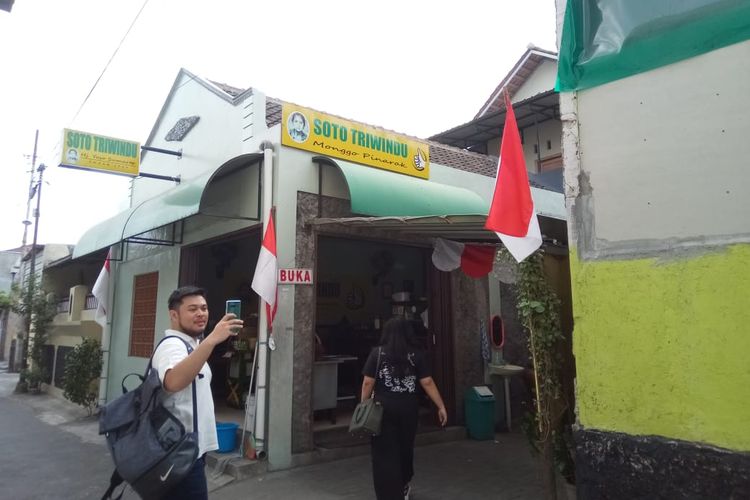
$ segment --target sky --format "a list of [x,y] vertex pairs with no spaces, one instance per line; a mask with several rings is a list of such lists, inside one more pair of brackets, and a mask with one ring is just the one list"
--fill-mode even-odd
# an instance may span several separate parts
[[[231,0],[16,0],[12,12],[0,11],[0,168],[4,174],[0,183],[0,250],[18,247],[23,242],[35,133],[39,131],[36,165],[45,164],[37,242],[75,244],[87,228],[127,208],[129,180],[120,176],[58,168],[63,127],[133,141],[145,142],[181,66],[202,77],[241,88],[254,87],[272,97],[424,139],[470,120],[530,44],[555,50],[555,0],[465,0],[461,2],[410,0],[380,0],[366,3],[332,0],[239,1]],[[27,245],[32,243],[34,224],[27,233]],[[34,197],[28,219],[33,220]]]

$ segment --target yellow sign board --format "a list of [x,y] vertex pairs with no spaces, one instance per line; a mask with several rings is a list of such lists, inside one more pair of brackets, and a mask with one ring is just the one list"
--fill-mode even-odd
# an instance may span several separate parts
[[64,129],[63,145],[61,155],[60,166],[65,167],[99,171],[126,176],[138,176],[140,160],[140,143],[122,140],[68,129]]
[[298,106],[284,104],[282,111],[282,144],[288,146],[328,156],[425,179],[429,179],[429,146],[407,137]]

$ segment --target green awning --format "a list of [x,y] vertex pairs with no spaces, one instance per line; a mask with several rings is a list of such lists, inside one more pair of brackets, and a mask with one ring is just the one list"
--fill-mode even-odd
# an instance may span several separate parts
[[72,258],[84,256],[106,247],[116,244],[122,240],[122,232],[132,214],[136,211],[137,207],[132,207],[124,211],[91,227],[83,234],[74,248]]
[[[229,161],[217,169],[183,182],[178,186],[143,202],[97,224],[86,231],[75,246],[73,254],[74,259],[129,239],[155,229],[200,213],[206,213],[206,208],[216,201],[206,199],[206,188],[213,182],[217,182],[237,170],[262,161],[263,154],[255,153],[242,156]],[[257,220],[257,214],[253,217],[234,213],[225,215],[217,214],[213,215]]]
[[370,167],[349,164],[342,162],[336,162],[326,157],[315,157],[314,161],[335,166],[340,170],[347,183],[350,195],[352,213],[382,217],[389,216],[403,217],[414,216],[464,215],[487,214],[488,204],[476,193],[468,189],[442,184]]

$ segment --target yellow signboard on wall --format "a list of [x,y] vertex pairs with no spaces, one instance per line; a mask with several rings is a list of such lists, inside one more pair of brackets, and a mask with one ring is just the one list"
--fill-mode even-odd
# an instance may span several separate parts
[[63,145],[61,155],[60,166],[64,167],[100,171],[119,175],[134,176],[139,176],[140,152],[140,143],[122,140],[68,129],[64,129]]
[[282,141],[283,145],[349,161],[425,179],[429,179],[429,146],[407,137],[298,106],[284,104],[282,111]]

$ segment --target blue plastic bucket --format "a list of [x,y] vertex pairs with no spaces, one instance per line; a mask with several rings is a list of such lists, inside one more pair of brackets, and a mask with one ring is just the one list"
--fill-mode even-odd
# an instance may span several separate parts
[[236,448],[236,444],[238,424],[234,423],[227,423],[217,422],[216,424],[218,440],[218,445],[219,447],[218,452],[223,453],[231,452]]

